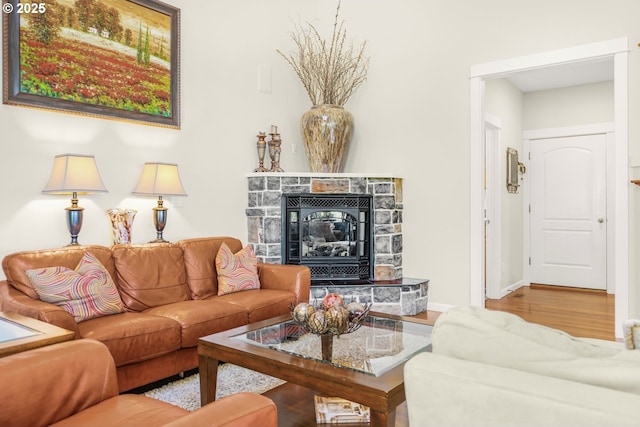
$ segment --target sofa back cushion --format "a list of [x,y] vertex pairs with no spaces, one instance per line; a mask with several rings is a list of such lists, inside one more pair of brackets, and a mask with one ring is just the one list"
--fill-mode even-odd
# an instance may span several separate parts
[[222,244],[225,243],[234,254],[242,249],[242,243],[238,239],[231,237],[211,237],[209,238],[199,238],[182,240],[176,243],[184,252],[184,261],[187,278],[187,282],[191,295],[191,299],[205,299],[218,294],[218,284],[217,273],[215,263],[216,256]]
[[186,276],[184,266],[183,251],[178,245],[162,243],[162,244],[126,245],[116,245],[112,247],[112,254],[116,270],[117,283],[123,303],[129,310],[139,312],[154,307],[188,300],[190,299],[189,290],[186,283]]
[[95,245],[87,246],[71,246],[55,249],[28,251],[14,253],[6,256],[3,260],[2,265],[5,276],[11,285],[22,292],[35,299],[39,299],[38,295],[31,283],[26,273],[27,270],[37,269],[51,267],[65,267],[72,270],[76,268],[86,252],[91,252],[105,268],[114,280],[115,276],[115,270],[111,250],[107,247]]

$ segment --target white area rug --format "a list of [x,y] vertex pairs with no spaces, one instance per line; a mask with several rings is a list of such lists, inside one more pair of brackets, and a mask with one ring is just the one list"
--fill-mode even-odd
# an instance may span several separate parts
[[[216,394],[216,399],[232,394],[245,391],[259,393],[265,392],[284,383],[282,380],[272,377],[231,364],[226,363],[219,366],[218,371]],[[199,375],[195,374],[186,378],[173,382],[161,387],[149,391],[143,394],[150,397],[176,405],[189,411],[193,411],[200,408],[200,390]]]

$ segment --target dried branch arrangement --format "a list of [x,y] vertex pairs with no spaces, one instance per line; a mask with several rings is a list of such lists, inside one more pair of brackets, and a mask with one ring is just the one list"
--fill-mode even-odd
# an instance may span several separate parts
[[292,67],[306,90],[313,105],[328,104],[343,106],[354,92],[366,79],[369,63],[369,58],[364,56],[366,40],[357,49],[351,41],[347,41],[347,33],[344,27],[344,21],[339,21],[340,3],[339,1],[336,11],[331,39],[327,40],[323,39],[315,26],[309,23],[304,26],[297,26],[291,37],[298,50],[285,55],[281,50],[276,50]]

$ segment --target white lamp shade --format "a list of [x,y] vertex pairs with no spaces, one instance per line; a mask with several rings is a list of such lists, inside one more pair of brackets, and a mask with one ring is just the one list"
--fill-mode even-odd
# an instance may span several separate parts
[[100,192],[108,192],[101,178],[93,155],[63,154],[55,157],[51,174],[43,192],[49,194],[71,194],[75,192],[80,194],[84,194]]
[[143,170],[137,185],[132,194],[139,195],[168,196],[187,196],[181,181],[177,164],[161,163],[145,163]]

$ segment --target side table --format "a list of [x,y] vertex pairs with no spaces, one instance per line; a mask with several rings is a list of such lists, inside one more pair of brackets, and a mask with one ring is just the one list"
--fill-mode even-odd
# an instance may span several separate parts
[[48,323],[12,312],[0,312],[0,357],[4,357],[16,353],[73,339],[75,333]]

